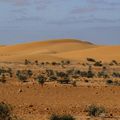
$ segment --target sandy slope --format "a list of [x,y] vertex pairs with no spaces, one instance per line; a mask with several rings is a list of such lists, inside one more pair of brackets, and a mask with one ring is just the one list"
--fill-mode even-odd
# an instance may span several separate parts
[[82,59],[86,59],[87,57],[94,58],[100,60],[107,61],[116,60],[120,60],[120,55],[119,50],[120,52],[120,46],[100,46],[98,47],[94,47],[96,48],[81,50],[83,51],[79,50],[73,51],[61,53],[59,54],[57,54],[57,56],[69,59],[78,60]]
[[47,60],[58,60],[59,58],[59,56],[52,56],[55,54],[77,50],[81,50],[95,47],[97,46],[93,44],[88,42],[82,41],[71,39],[63,39],[59,40],[59,39],[57,40],[52,40],[41,42],[34,42],[22,44],[13,45],[9,46],[7,46],[0,48],[0,56],[3,56],[0,59],[0,60],[4,61],[3,60],[7,61],[6,60],[12,61],[10,60],[24,60],[26,58],[30,59]]
[[52,61],[64,59],[77,60],[83,60],[87,58],[87,57],[91,57],[100,60],[107,61],[116,60],[120,60],[120,56],[119,52],[120,50],[120,46],[101,46],[95,45],[91,43],[84,41],[77,40],[73,39],[58,39],[56,40],[51,40],[40,42],[40,41],[14,45],[8,46],[0,47],[0,61],[20,61],[26,59],[36,60],[47,61]]

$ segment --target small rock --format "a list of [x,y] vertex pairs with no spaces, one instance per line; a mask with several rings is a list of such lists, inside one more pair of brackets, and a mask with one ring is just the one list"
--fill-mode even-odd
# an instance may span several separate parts
[[43,109],[46,111],[47,111],[50,109],[48,108]]
[[23,92],[23,90],[21,89],[19,89],[18,92],[19,93]]

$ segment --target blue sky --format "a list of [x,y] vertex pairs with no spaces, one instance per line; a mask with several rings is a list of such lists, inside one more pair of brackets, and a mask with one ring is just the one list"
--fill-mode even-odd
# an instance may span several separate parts
[[35,40],[42,40],[58,38],[75,38],[85,40],[99,44],[120,44],[120,0],[0,0],[0,44],[14,44],[20,42],[27,42]]

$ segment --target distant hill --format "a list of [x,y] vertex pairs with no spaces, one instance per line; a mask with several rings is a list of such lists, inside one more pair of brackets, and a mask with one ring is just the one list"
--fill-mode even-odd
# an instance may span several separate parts
[[2,60],[7,60],[9,61],[14,60],[12,61],[24,60],[25,58],[30,59],[47,60],[45,61],[53,60],[57,59],[55,60],[62,59],[58,56],[53,56],[56,54],[67,52],[79,50],[89,49],[92,48],[97,47],[97,45],[95,45],[92,43],[84,41],[73,39],[54,39],[56,40],[41,41],[26,43],[13,45],[7,46],[0,48],[0,54],[2,57],[1,56],[0,60],[4,61]]
[[73,39],[57,39],[53,40],[39,41],[26,43],[13,45],[0,47],[0,61],[22,61],[25,59],[36,60],[36,59],[40,61],[55,61],[64,59],[77,60],[77,61],[84,60],[88,57],[93,58],[100,60],[107,61],[116,60],[120,60],[120,56],[119,52],[120,50],[120,46],[104,46],[96,45],[92,43],[85,41]]

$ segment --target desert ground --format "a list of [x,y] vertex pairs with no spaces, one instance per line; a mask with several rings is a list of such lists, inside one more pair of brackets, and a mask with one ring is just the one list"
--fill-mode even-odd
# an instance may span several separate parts
[[[120,52],[120,45],[97,45],[86,41],[71,39],[60,39],[58,40],[50,40],[42,42],[33,42],[21,44],[11,45],[1,45],[0,48],[0,102],[2,103],[9,104],[12,108],[12,114],[17,116],[16,120],[54,120],[49,117],[53,114],[60,115],[71,115],[77,120],[120,120]],[[89,108],[93,105],[97,106],[97,110],[99,110],[99,114],[92,114]],[[100,111],[99,108],[104,108],[104,111]],[[8,120],[7,118],[3,120]]]

